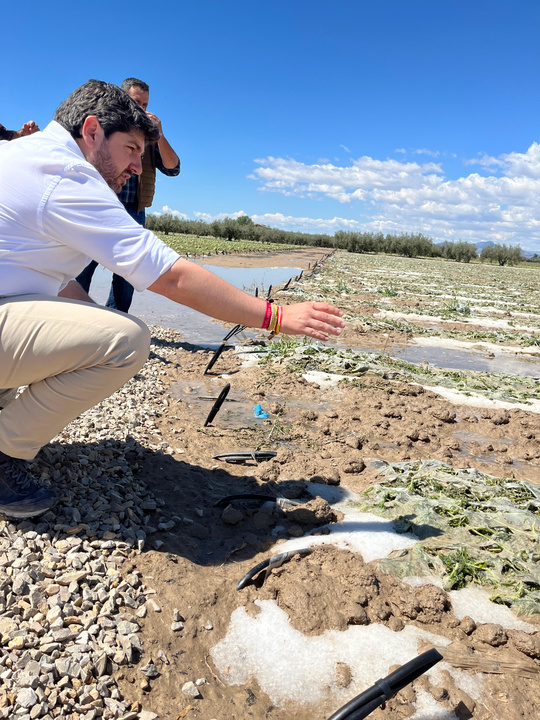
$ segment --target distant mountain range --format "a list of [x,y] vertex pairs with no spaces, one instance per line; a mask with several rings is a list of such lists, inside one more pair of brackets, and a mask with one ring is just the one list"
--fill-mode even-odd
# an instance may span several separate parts
[[496,244],[492,241],[484,241],[482,242],[478,242],[477,241],[476,246],[478,253],[482,253],[480,252],[486,247],[491,246]]

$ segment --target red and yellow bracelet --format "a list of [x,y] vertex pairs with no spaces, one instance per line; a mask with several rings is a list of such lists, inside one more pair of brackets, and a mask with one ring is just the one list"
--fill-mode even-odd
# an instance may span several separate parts
[[262,329],[270,331],[270,338],[271,338],[278,334],[282,323],[283,309],[282,307],[273,303],[267,301],[265,316],[262,325]]
[[273,307],[276,310],[274,318],[274,312],[272,312],[272,319],[268,329],[270,330],[270,339],[276,336],[280,331],[281,323],[282,325],[283,310],[282,306],[278,306],[274,305]]

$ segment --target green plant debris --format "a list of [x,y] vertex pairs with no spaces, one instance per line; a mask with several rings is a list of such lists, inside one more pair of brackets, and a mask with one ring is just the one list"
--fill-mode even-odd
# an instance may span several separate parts
[[524,481],[491,477],[474,469],[457,470],[441,462],[431,460],[388,464],[383,471],[385,479],[368,489],[357,504],[359,509],[392,519],[397,532],[413,532],[420,541],[412,548],[378,561],[381,567],[399,577],[416,576],[441,577],[447,590],[462,588],[471,583],[483,585],[492,591],[491,599],[512,608],[518,614],[540,614],[540,487]]
[[397,290],[393,287],[390,286],[386,287],[378,288],[376,291],[381,294],[387,297],[394,297],[398,295],[398,294]]
[[[334,253],[315,276],[304,278],[301,284],[288,289],[284,296],[297,299],[332,302],[340,307],[349,321],[361,322],[373,331],[387,333],[388,329],[428,337],[442,337],[477,343],[481,342],[530,348],[540,347],[540,272],[526,268],[500,268],[477,264],[452,263],[440,260],[363,254],[359,255],[339,251]],[[373,317],[370,311],[373,307],[386,312],[410,316],[405,318]]]

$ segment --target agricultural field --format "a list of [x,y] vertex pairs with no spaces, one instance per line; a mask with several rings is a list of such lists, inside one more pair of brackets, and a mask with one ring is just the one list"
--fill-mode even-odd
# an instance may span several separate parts
[[[396,372],[423,385],[446,387],[468,395],[525,403],[532,408],[540,398],[540,272],[534,269],[465,265],[434,260],[411,260],[393,257],[340,254],[333,258],[326,272],[306,279],[286,292],[291,299],[326,299],[342,308],[349,325],[334,350],[318,349],[327,366],[345,363],[376,367],[378,372]],[[377,356],[358,352],[359,347],[377,350]],[[409,355],[415,359],[413,363],[406,362]]]
[[[240,330],[224,341],[219,354],[172,329],[153,326],[150,360],[127,385],[69,425],[36,459],[33,470],[60,490],[59,506],[36,521],[0,521],[2,680],[0,717],[21,716],[19,697],[33,716],[103,718],[130,720],[297,720],[326,719],[389,672],[433,648],[443,660],[369,715],[375,720],[536,720],[540,715],[540,274],[537,269],[486,266],[286,247],[284,266],[304,269],[271,294],[279,304],[312,299],[341,306],[348,326],[336,341],[321,343]],[[189,244],[189,255],[211,255],[211,264],[240,267],[278,264],[276,245],[257,254],[206,247]],[[60,667],[64,675],[56,691],[41,693],[36,668]],[[226,397],[210,421],[210,411],[219,396]]]
[[209,256],[215,254],[237,254],[253,252],[261,253],[281,251],[290,249],[295,246],[284,244],[245,241],[241,240],[229,241],[222,238],[216,238],[208,236],[202,237],[193,235],[179,234],[172,233],[167,235],[163,233],[157,232],[158,237],[178,253],[190,257],[196,257]]
[[[344,309],[347,328],[336,342],[318,343],[277,336],[270,343],[264,333],[232,336],[210,372],[203,373],[213,354],[183,344],[156,346],[157,355],[169,348],[162,381],[169,408],[157,420],[158,434],[171,447],[157,474],[147,462],[144,468],[179,516],[188,518],[175,534],[160,535],[168,554],[148,551],[134,563],[158,591],[164,609],[182,604],[189,633],[175,642],[161,620],[150,617],[142,633],[146,643],[170,644],[186,654],[160,671],[146,704],[167,718],[167,699],[174,697],[185,711],[189,705],[175,687],[175,672],[189,664],[187,675],[205,677],[207,683],[192,708],[215,717],[323,718],[396,665],[433,645],[444,655],[442,667],[372,714],[375,720],[532,719],[540,713],[539,672],[540,360],[540,273],[531,268],[505,268],[337,252],[272,294],[279,303],[307,300],[328,301]],[[243,575],[276,552],[298,551],[310,546],[311,551],[235,590]],[[232,389],[211,425],[203,427],[210,397],[217,396],[227,382]],[[278,505],[234,498],[235,493],[281,499]],[[220,458],[231,451],[245,458],[232,465]],[[129,671],[121,688],[127,692],[137,674]],[[254,405],[267,413],[254,420]],[[211,262],[235,265],[235,257]]]

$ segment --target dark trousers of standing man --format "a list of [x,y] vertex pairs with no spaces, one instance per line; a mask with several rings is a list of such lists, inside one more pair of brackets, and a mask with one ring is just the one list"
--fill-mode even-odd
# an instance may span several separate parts
[[[119,310],[127,313],[131,305],[134,289],[132,285],[122,277],[113,273],[112,281],[109,295],[106,303],[106,307]],[[97,261],[91,261],[85,268],[76,278],[77,282],[82,286],[84,290],[88,293],[95,270],[98,265]],[[138,211],[136,206],[124,205],[128,213],[136,222],[144,227],[145,223],[145,210]]]

